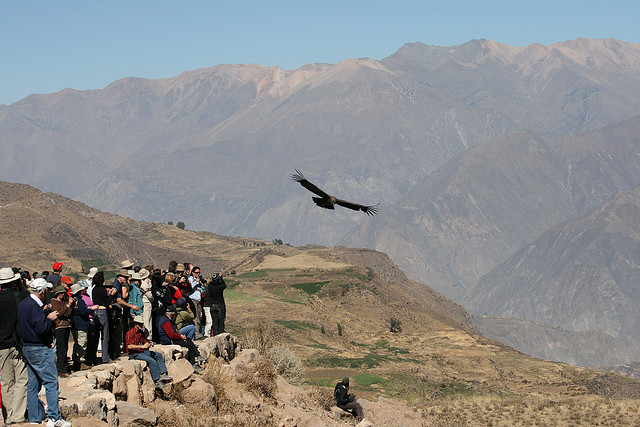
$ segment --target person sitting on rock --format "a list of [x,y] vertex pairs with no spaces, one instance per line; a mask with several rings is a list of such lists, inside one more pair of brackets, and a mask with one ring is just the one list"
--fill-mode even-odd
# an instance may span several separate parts
[[334,397],[337,407],[347,412],[351,413],[357,418],[358,422],[362,421],[364,417],[363,411],[361,405],[356,400],[354,395],[348,393],[349,389],[349,378],[345,377],[342,381],[336,384],[334,391]]
[[167,345],[174,344],[179,345],[188,349],[187,359],[193,366],[198,373],[202,370],[196,363],[202,360],[198,349],[194,343],[184,335],[179,333],[176,325],[174,322],[176,315],[176,307],[172,305],[167,308],[165,315],[160,317],[157,321],[157,325],[162,344]]
[[143,324],[144,322],[142,315],[136,315],[133,319],[133,326],[127,333],[125,337],[125,343],[126,351],[129,356],[129,359],[140,360],[147,362],[151,376],[157,388],[165,388],[165,382],[171,382],[173,378],[168,375],[166,366],[163,355],[161,353],[149,350],[152,344],[145,336]]
[[195,316],[188,306],[186,301],[184,297],[178,299],[176,303],[176,309],[177,311],[175,321],[177,327],[180,333],[184,335],[188,338],[192,340],[195,338],[195,327],[194,322]]

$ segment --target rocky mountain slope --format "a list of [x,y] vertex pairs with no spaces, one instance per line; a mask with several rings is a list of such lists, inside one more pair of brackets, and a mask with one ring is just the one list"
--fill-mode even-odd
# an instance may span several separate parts
[[[55,94],[30,96],[9,106],[0,106],[0,179],[25,182],[88,202],[94,207],[133,217],[156,221],[183,220],[191,227],[227,234],[279,238],[295,244],[308,243],[334,244],[352,227],[364,219],[350,212],[321,212],[290,189],[287,174],[297,167],[338,195],[371,203],[391,204],[453,156],[477,144],[519,130],[532,129],[547,137],[586,131],[626,119],[640,112],[640,47],[615,40],[578,40],[546,46],[536,45],[520,48],[478,39],[458,46],[438,47],[411,43],[384,60],[352,59],[336,64],[312,64],[290,71],[256,65],[225,65],[188,72],[166,80],[123,79],[97,91],[66,90]],[[188,201],[188,208],[166,201],[180,198]]]
[[[628,362],[637,360],[637,356],[640,351],[640,343],[634,340],[626,338],[616,338],[609,334],[597,329],[586,331],[577,331],[564,329],[559,327],[510,317],[482,315],[472,317],[473,323],[483,335],[491,339],[501,342],[527,354],[547,360],[560,361],[575,365],[616,371],[624,375],[638,379],[638,363]],[[627,364],[635,367],[623,370],[616,365]]]
[[556,325],[572,331],[602,331],[616,338],[627,339],[640,343],[640,330],[636,316],[640,303],[640,296],[637,286],[640,276],[640,237],[637,231],[640,226],[640,186],[616,197],[584,214],[549,230],[481,278],[475,287],[471,288],[464,298],[468,307],[475,312],[514,317]]
[[[583,134],[550,140],[529,132],[516,133],[487,142],[467,150],[449,161],[426,179],[413,187],[396,205],[386,208],[377,216],[351,231],[341,242],[347,245],[374,248],[389,254],[412,278],[425,282],[449,296],[476,307],[473,296],[461,300],[464,290],[474,285],[478,279],[519,249],[532,242],[547,229],[580,214],[621,192],[629,190],[640,184],[640,121],[639,116],[624,122]],[[562,295],[546,294],[548,298],[561,300]]]

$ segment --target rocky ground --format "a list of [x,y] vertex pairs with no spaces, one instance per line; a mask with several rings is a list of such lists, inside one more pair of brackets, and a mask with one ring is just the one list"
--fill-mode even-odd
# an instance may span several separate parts
[[185,358],[186,352],[182,347],[171,345],[155,345],[152,350],[163,353],[172,380],[164,389],[156,388],[145,362],[122,357],[114,362],[95,366],[90,369],[76,372],[69,377],[60,379],[60,407],[64,417],[76,427],[111,426],[207,426],[214,425],[323,426],[357,425],[361,427],[376,425],[406,425],[411,426],[428,425],[426,419],[403,403],[381,398],[376,401],[359,399],[368,418],[359,423],[349,414],[334,406],[330,390],[322,390],[314,387],[291,384],[277,374],[274,366],[255,349],[242,349],[236,337],[226,333],[197,342],[199,349],[205,360],[202,372],[197,372]]

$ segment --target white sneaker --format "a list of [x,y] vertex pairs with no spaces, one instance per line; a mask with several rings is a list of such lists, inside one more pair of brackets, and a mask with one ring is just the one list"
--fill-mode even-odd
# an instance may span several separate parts
[[56,420],[48,419],[46,425],[46,427],[72,427],[72,424],[68,421],[66,421],[62,419]]

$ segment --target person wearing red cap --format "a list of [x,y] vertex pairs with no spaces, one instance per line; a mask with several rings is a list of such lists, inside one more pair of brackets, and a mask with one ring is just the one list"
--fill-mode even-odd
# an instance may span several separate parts
[[60,283],[67,291],[67,298],[64,300],[68,300],[68,299],[71,295],[70,289],[73,284],[73,282],[69,276],[62,276],[60,282]]
[[54,284],[54,287],[60,285],[61,283],[62,276],[61,275],[63,264],[62,262],[57,262],[53,264],[52,268],[53,272],[47,276],[46,281]]

